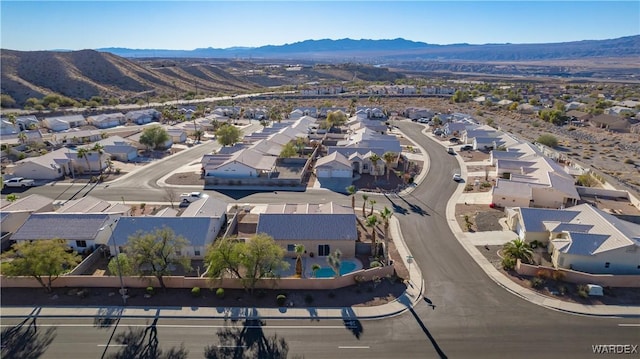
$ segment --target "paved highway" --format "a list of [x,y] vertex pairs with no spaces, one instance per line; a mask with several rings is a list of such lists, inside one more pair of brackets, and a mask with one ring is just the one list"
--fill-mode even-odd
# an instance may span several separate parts
[[[431,156],[430,171],[424,181],[409,195],[402,198],[377,196],[377,207],[394,206],[405,240],[423,273],[425,284],[425,301],[403,315],[382,320],[364,321],[354,327],[348,327],[340,321],[327,320],[313,321],[269,321],[262,324],[253,322],[246,329],[223,327],[225,322],[159,318],[155,327],[147,328],[151,321],[128,319],[107,328],[95,328],[92,319],[38,320],[38,325],[54,325],[39,328],[37,336],[46,336],[49,328],[53,331],[50,344],[45,345],[43,358],[76,357],[106,357],[138,348],[136,342],[118,343],[113,340],[128,332],[130,325],[147,331],[128,335],[146,335],[139,340],[152,342],[146,348],[151,350],[156,344],[166,352],[172,348],[179,350],[182,343],[189,357],[203,357],[206,345],[214,345],[209,357],[237,358],[236,353],[246,350],[248,358],[258,357],[251,351],[255,344],[266,350],[286,344],[290,357],[321,358],[435,358],[440,357],[463,358],[500,358],[504,357],[533,358],[584,358],[591,355],[593,344],[640,345],[640,328],[638,319],[588,317],[553,311],[530,303],[506,291],[488,278],[468,255],[450,231],[445,215],[446,203],[457,185],[451,179],[451,174],[458,171],[458,162],[441,147],[421,134],[413,137]],[[195,159],[176,156],[131,177],[131,181],[123,181],[105,188],[101,184],[91,193],[104,199],[119,200],[123,194],[129,200],[162,201],[163,192],[154,183],[170,168],[176,169],[176,161],[191,161]],[[307,201],[320,202],[332,200],[347,204],[351,202],[347,196],[320,190],[303,193],[231,193],[231,198],[209,190],[212,195],[255,203]],[[398,122],[398,126],[405,133],[417,133],[423,126],[409,122]],[[36,188],[27,191],[41,193],[60,189],[56,186]],[[13,325],[16,320],[2,319],[2,325]],[[273,351],[264,358],[277,357]],[[202,154],[210,150],[202,146]]]

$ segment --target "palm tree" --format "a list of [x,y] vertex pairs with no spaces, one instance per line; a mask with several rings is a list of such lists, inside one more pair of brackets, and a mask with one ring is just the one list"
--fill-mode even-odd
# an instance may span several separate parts
[[346,189],[351,198],[352,209],[356,208],[355,207],[355,195],[357,191],[356,187],[353,185],[349,185],[351,186],[346,187]]
[[304,254],[305,250],[305,246],[301,244],[296,244],[294,248],[296,255],[296,268],[295,266],[296,276],[302,277],[302,255]]
[[90,151],[92,152],[96,152],[98,154],[99,172],[100,176],[102,176],[102,165],[101,160],[102,156],[104,153],[103,148],[104,150],[104,146],[99,143],[95,143],[93,147],[92,147]]
[[375,153],[371,155],[369,159],[370,160],[372,164],[372,168],[371,169],[373,173],[374,177],[374,181],[377,181],[377,177],[378,173],[377,168],[377,163],[382,159]]
[[369,196],[367,194],[363,194],[362,197],[363,201],[362,212],[363,217],[365,217],[366,216],[365,207],[367,203]]
[[24,132],[20,132],[17,136],[18,139],[21,144],[25,144],[27,140],[27,136]]
[[317,271],[322,267],[319,264],[315,263],[314,263],[311,268],[312,272],[313,272],[313,276],[316,277],[317,275]]
[[519,259],[525,263],[531,263],[533,260],[533,251],[528,243],[526,243],[523,239],[518,238],[506,243],[503,248],[503,254],[507,255],[516,259]]
[[376,200],[372,199],[368,201],[371,206],[370,212],[369,214],[370,216],[373,215],[374,205],[377,203]]
[[82,148],[78,148],[77,153],[77,157],[79,158],[83,158],[86,160],[87,166],[87,170],[90,174],[91,172],[89,157],[90,151],[88,148],[80,147]]
[[392,152],[388,151],[390,152],[386,152],[383,154],[383,158],[386,164],[386,173],[387,181],[389,181],[389,177],[392,165],[396,159],[396,153]]
[[329,254],[326,259],[327,263],[330,265],[334,272],[334,277],[338,277],[340,275],[341,257],[342,252],[338,249],[337,248],[334,252]]
[[204,134],[204,131],[198,129],[193,132],[193,135],[196,142],[200,142],[201,138]]
[[385,206],[381,212],[380,210],[380,215],[383,221],[384,227],[384,238],[385,242],[384,249],[384,258],[387,264],[389,264],[389,254],[388,250],[389,238],[389,225],[390,219],[393,214],[393,213],[389,208]]
[[114,166],[113,167],[113,162],[110,157],[108,157],[105,159],[105,163],[108,169],[108,170],[110,174],[113,170]]
[[371,239],[372,256],[376,256],[377,253],[376,248],[377,250],[376,235],[376,225],[378,224],[378,220],[377,216],[373,215],[371,215],[367,218],[366,222],[366,226],[372,228]]

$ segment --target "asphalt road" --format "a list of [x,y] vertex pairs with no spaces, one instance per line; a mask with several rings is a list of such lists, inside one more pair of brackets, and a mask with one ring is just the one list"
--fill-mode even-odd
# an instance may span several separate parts
[[[423,274],[425,282],[424,299],[415,309],[397,317],[372,321],[362,321],[355,326],[332,320],[308,321],[295,320],[248,323],[249,327],[226,328],[224,322],[161,318],[151,327],[152,320],[124,320],[115,327],[115,336],[111,336],[115,324],[105,328],[94,327],[93,319],[38,319],[37,324],[42,325],[35,334],[26,334],[24,327],[17,329],[31,343],[43,343],[43,358],[75,358],[104,357],[137,349],[159,347],[166,352],[184,345],[188,357],[203,358],[206,346],[213,345],[213,351],[207,352],[222,358],[237,358],[236,353],[244,351],[247,358],[260,357],[250,350],[260,347],[267,353],[264,358],[276,358],[274,350],[286,344],[290,357],[319,358],[435,358],[440,357],[463,358],[584,358],[593,354],[592,346],[601,344],[640,345],[640,319],[587,317],[554,311],[530,303],[504,290],[484,274],[450,232],[445,215],[446,204],[457,184],[451,180],[451,174],[458,171],[457,161],[438,144],[417,133],[423,126],[409,122],[398,122],[398,127],[426,149],[431,159],[430,170],[424,182],[405,198],[376,196],[377,207],[388,206],[394,209],[400,222],[404,238]],[[194,161],[185,154],[185,158],[177,156],[137,173],[135,177],[104,188],[96,187],[91,194],[105,199],[118,200],[124,195],[128,200],[163,201],[163,192],[154,182],[180,161]],[[281,202],[322,202],[332,200],[345,204],[350,204],[349,197],[322,190],[303,192],[262,193],[244,192],[222,194],[212,191],[207,193],[229,200],[258,203]],[[17,319],[2,319],[3,335],[16,323]],[[119,334],[137,337],[125,344],[114,341]],[[28,193],[59,189],[55,186],[29,189]],[[53,336],[49,344],[45,340],[47,335]],[[138,348],[139,341],[147,344]]]

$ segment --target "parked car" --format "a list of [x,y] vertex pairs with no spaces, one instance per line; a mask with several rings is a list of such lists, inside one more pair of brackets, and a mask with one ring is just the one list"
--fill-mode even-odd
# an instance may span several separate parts
[[453,175],[453,180],[457,182],[460,182],[462,179],[461,175],[456,173],[456,174]]
[[16,177],[6,180],[4,180],[4,186],[9,187],[30,187],[35,185],[35,181],[32,179],[26,179],[22,177]]
[[455,153],[454,149],[452,147],[448,147],[447,152],[448,153],[454,155]]
[[449,142],[452,143],[458,143],[461,141],[458,138],[454,137],[453,137],[449,139]]
[[473,150],[473,146],[471,145],[465,145],[461,146],[460,150],[463,151],[469,151]]
[[443,131],[440,129],[435,129],[433,132],[434,135],[438,136],[443,134]]

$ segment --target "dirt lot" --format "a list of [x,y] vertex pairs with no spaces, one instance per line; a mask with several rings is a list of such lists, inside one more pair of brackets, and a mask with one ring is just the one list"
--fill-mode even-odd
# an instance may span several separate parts
[[505,212],[501,209],[490,208],[487,204],[456,204],[456,219],[458,224],[463,231],[468,231],[467,228],[464,217],[465,215],[469,216],[469,219],[472,224],[470,231],[475,232],[487,231],[502,230],[502,226],[498,222],[499,219],[505,217]]

